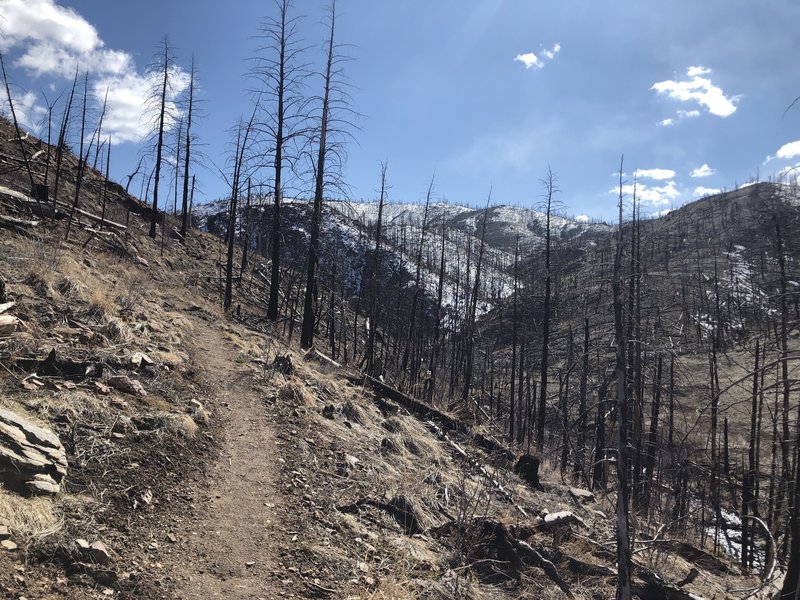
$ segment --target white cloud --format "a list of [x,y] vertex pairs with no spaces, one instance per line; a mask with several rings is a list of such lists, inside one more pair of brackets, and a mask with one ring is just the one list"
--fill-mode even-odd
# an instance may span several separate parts
[[561,49],[561,44],[557,43],[549,50],[543,50],[543,54],[547,59],[552,60],[559,53]]
[[515,62],[522,62],[526,69],[536,68],[539,69],[544,67],[546,61],[553,60],[560,51],[562,46],[559,43],[555,43],[551,49],[544,49],[541,51],[539,56],[532,52],[518,54],[514,59]]
[[[707,109],[709,113],[717,116],[724,117],[732,115],[736,110],[737,97],[727,97],[721,88],[713,84],[711,80],[701,76],[711,73],[710,69],[698,66],[688,68],[687,74],[691,79],[687,81],[679,81],[667,80],[653,84],[651,89],[660,94],[665,94],[674,99],[684,102],[696,102]],[[685,116],[695,116],[692,111],[688,111]]]
[[532,52],[522,54],[518,54],[514,59],[514,61],[522,62],[527,70],[534,67],[539,68],[543,67],[544,63]]
[[578,215],[575,217],[575,221],[579,223],[587,223],[591,220],[590,219],[588,215],[582,214],[583,215]]
[[[146,110],[151,87],[155,81],[149,76],[138,71],[131,55],[126,52],[107,48],[94,27],[73,9],[57,5],[54,0],[0,0],[1,29],[0,47],[5,52],[14,51],[18,53],[12,64],[36,77],[62,78],[71,81],[77,65],[83,71],[87,71],[95,78],[92,84],[95,101],[101,103],[107,88],[109,91],[104,127],[105,134],[114,138],[115,143],[141,141],[149,132]],[[177,108],[174,102],[178,95],[188,86],[186,73],[176,68],[172,74],[172,87],[168,108],[175,112]]]
[[665,180],[675,178],[675,170],[655,168],[657,169],[637,169],[634,174],[638,178],[645,178],[657,180]]
[[796,141],[785,144],[779,148],[776,154],[776,158],[786,159],[790,159],[800,155],[800,140]]
[[692,66],[687,69],[687,75],[690,77],[694,77],[712,73],[710,69],[703,66]]
[[693,178],[701,178],[710,176],[716,173],[716,170],[712,168],[707,164],[704,164],[700,167],[696,168],[691,171],[690,176]]
[[682,119],[687,118],[695,118],[700,116],[701,114],[699,110],[694,109],[692,110],[678,110],[676,113],[678,117]]
[[658,122],[658,125],[664,127],[669,127],[673,125],[674,125],[674,119],[670,118],[666,118]]
[[[678,190],[674,181],[670,180],[659,186],[653,186],[640,183],[623,185],[622,189],[623,193],[630,197],[634,194],[634,188],[637,202],[647,205],[658,207],[671,204],[681,196],[681,192]],[[619,188],[615,187],[608,191],[611,194],[619,194]]]
[[52,0],[1,0],[0,5],[0,12],[4,17],[2,25],[3,36],[0,46],[6,50],[25,40],[31,41],[34,47],[41,45],[50,45],[75,54],[83,54],[94,50],[103,45],[94,27],[73,10],[56,5]]
[[718,194],[722,191],[717,188],[712,188],[701,186],[695,188],[693,193],[696,198],[704,197]]

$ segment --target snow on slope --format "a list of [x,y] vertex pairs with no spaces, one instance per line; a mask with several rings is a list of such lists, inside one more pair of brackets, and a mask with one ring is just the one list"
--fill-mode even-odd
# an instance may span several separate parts
[[[443,303],[446,311],[457,309],[463,314],[473,283],[485,210],[438,202],[429,204],[426,221],[424,204],[385,203],[383,213],[383,245],[387,255],[385,267],[407,272],[412,286],[425,221],[425,228],[420,283],[430,300],[437,296],[443,225],[445,232],[445,283],[443,287]],[[479,296],[478,314],[483,314],[513,292],[512,274],[515,247],[518,239],[522,258],[543,247],[546,229],[544,213],[524,208],[502,205],[489,208]],[[325,201],[322,228],[323,243],[326,239],[343,261],[347,285],[354,290],[361,288],[366,256],[374,249],[374,229],[378,215],[378,202]],[[580,240],[584,234],[609,230],[607,226],[581,223],[558,216],[551,216],[551,229],[554,240],[569,240],[574,244],[592,244],[592,239]],[[285,214],[284,228],[304,237],[311,201],[286,198],[283,203],[293,209]],[[227,200],[219,200],[196,208],[194,214],[203,228],[220,227],[220,218],[227,210]],[[254,206],[271,206],[271,197],[252,202]],[[242,231],[239,223],[237,233]]]

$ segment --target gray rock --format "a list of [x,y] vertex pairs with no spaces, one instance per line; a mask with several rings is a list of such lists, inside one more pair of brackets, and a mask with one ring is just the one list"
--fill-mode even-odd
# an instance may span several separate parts
[[147,396],[147,393],[139,380],[129,378],[129,377],[122,375],[120,376],[113,376],[109,378],[107,384],[111,387],[120,391],[134,395],[143,396],[141,397]]
[[88,555],[91,561],[96,564],[103,565],[107,565],[110,561],[111,556],[108,548],[102,541],[96,541],[89,547]]
[[582,501],[595,502],[596,500],[595,495],[590,491],[581,488],[571,487],[569,491],[573,498],[578,501]]
[[4,550],[11,551],[17,550],[18,547],[17,544],[12,541],[7,539],[8,540],[2,540],[0,543],[0,548],[1,546]]
[[46,495],[50,495],[58,493],[62,479],[66,476],[68,466],[65,451],[58,437],[50,431],[35,424],[18,414],[6,409],[0,409],[0,482],[6,487],[21,493],[25,492]]
[[56,495],[60,490],[60,485],[49,475],[38,473],[32,479],[26,482],[26,486],[29,492],[34,495]]
[[540,527],[543,528],[551,528],[558,527],[575,523],[584,527],[587,527],[585,521],[570,511],[560,511],[545,515],[544,521]]

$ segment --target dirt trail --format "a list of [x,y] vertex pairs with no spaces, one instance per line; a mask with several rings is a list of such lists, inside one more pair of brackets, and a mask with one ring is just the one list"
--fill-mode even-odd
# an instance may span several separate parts
[[212,390],[212,396],[205,398],[204,405],[216,407],[216,419],[222,419],[223,440],[219,457],[205,478],[206,488],[199,486],[194,495],[197,514],[183,533],[179,551],[173,553],[176,563],[172,568],[175,585],[175,597],[183,600],[216,598],[237,599],[275,598],[281,582],[275,580],[277,544],[282,535],[280,514],[279,473],[275,455],[276,441],[261,398],[250,382],[247,366],[235,363],[236,352],[228,347],[221,332],[198,319],[195,324],[199,363],[205,370],[205,377]]

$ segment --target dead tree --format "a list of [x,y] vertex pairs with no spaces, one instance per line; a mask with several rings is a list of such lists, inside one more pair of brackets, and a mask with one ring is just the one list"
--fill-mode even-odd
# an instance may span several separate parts
[[[0,52],[0,66],[2,70],[3,79],[10,111],[15,130],[15,134],[19,145],[21,154],[26,171],[29,178],[31,192],[36,200],[38,205],[40,199],[38,194],[35,194],[35,184],[29,160],[25,148],[17,118],[7,76],[2,52]],[[39,208],[41,214],[41,205]]]
[[93,164],[93,169],[96,171],[100,153],[104,144],[100,141],[101,139],[103,123],[107,110],[109,88],[106,89],[100,115],[98,121],[97,127],[93,136],[98,140],[95,147],[95,154]]
[[369,331],[365,356],[368,375],[375,377],[379,375],[375,371],[375,346],[378,317],[377,312],[378,278],[381,273],[381,245],[383,212],[387,189],[386,175],[387,169],[387,162],[381,162],[381,179],[375,239],[375,246],[370,284]]
[[194,56],[191,63],[189,88],[188,105],[185,139],[184,158],[184,172],[182,194],[182,214],[180,234],[180,239],[185,240],[188,231],[189,223],[189,212],[188,208],[189,200],[189,177],[191,165],[191,133],[194,105],[195,77],[196,73]]
[[619,218],[616,250],[614,263],[612,288],[613,292],[616,356],[618,444],[617,449],[617,524],[616,531],[618,576],[616,595],[616,600],[631,600],[631,554],[629,524],[628,454],[628,408],[626,400],[626,372],[627,366],[625,354],[626,343],[623,322],[622,283],[621,279],[623,236],[623,168],[621,159],[619,179]]
[[[405,347],[402,358],[401,369],[402,377],[405,378],[409,360],[410,353],[416,337],[416,321],[420,292],[422,262],[425,239],[428,223],[428,214],[434,183],[434,177],[431,177],[426,197],[419,243],[416,260],[416,267],[410,317]],[[412,365],[412,370],[411,379],[413,384],[416,368]]]
[[[519,235],[517,235],[515,246],[513,276],[513,301],[512,324],[512,352],[509,401],[509,443],[513,446],[515,439],[515,419],[516,415],[515,396],[516,364],[518,335],[518,292],[519,270]],[[520,397],[521,395],[521,385],[520,387]]]
[[551,218],[553,207],[553,197],[558,190],[556,186],[556,178],[552,170],[548,168],[548,173],[542,181],[545,187],[545,213],[546,219],[545,242],[545,290],[543,316],[542,352],[541,357],[539,403],[537,414],[537,449],[541,452],[544,448],[544,433],[546,418],[546,408],[548,377],[549,359],[550,322],[552,282],[551,263]]
[[472,385],[474,353],[475,324],[478,299],[481,280],[481,273],[485,244],[485,236],[491,200],[491,188],[484,211],[475,277],[472,288],[471,297],[468,301],[468,317],[466,327],[466,338],[464,346],[465,373],[461,399],[464,406],[468,407]]
[[57,209],[58,195],[61,176],[61,168],[63,157],[66,147],[72,106],[78,78],[78,67],[76,69],[69,97],[62,117],[62,121],[59,133],[58,144],[56,151],[56,161],[55,170],[56,168],[53,195],[53,207],[54,213]]
[[170,88],[170,80],[169,75],[174,63],[173,52],[168,37],[164,36],[152,70],[158,71],[160,84],[151,91],[153,100],[157,102],[159,108],[156,117],[157,140],[156,145],[156,157],[153,190],[153,198],[151,220],[149,234],[151,238],[155,239],[158,219],[158,197],[164,141],[164,135],[168,120],[167,107],[167,99]]
[[236,234],[235,230],[240,182],[249,140],[253,129],[253,124],[258,106],[257,104],[247,124],[240,123],[237,133],[237,143],[234,158],[234,170],[232,179],[230,209],[227,239],[226,281],[225,285],[224,310],[229,309],[232,303],[232,289],[233,259]]
[[[86,123],[87,106],[88,96],[88,72],[86,72],[84,82],[83,103],[81,121],[81,126],[79,148],[77,177],[76,179],[74,199],[70,211],[65,234],[65,240],[69,240],[70,233],[73,217],[79,203],[79,199],[86,161],[83,154]],[[87,149],[87,159],[89,149]]]
[[303,126],[308,117],[307,102],[302,93],[303,84],[308,70],[301,63],[305,49],[301,44],[298,32],[301,22],[299,18],[291,16],[293,0],[274,0],[277,17],[264,20],[259,31],[259,38],[262,42],[254,59],[251,75],[258,83],[257,92],[264,102],[263,107],[270,107],[258,121],[257,128],[266,139],[264,153],[271,157],[271,166],[273,170],[273,200],[271,254],[271,274],[266,317],[273,322],[277,321],[281,279],[282,205],[285,186],[284,175],[285,167],[292,166],[295,157],[289,153],[290,144],[307,133]]
[[322,202],[325,191],[325,168],[328,155],[328,130],[331,118],[331,94],[334,83],[334,36],[336,32],[336,1],[332,0],[327,45],[327,58],[325,62],[324,89],[322,100],[322,111],[319,122],[319,144],[314,181],[314,206],[311,218],[311,233],[308,246],[308,259],[306,267],[306,290],[303,299],[303,320],[300,332],[300,347],[311,348],[314,344],[314,326],[316,319],[315,303],[317,284],[317,268],[319,264],[319,236],[322,217]]
[[443,216],[441,231],[440,261],[437,291],[437,301],[435,319],[433,340],[431,349],[430,368],[430,382],[427,396],[429,401],[433,400],[436,383],[438,364],[440,359],[439,352],[439,348],[443,315],[443,297],[445,274],[446,223],[446,220]]

